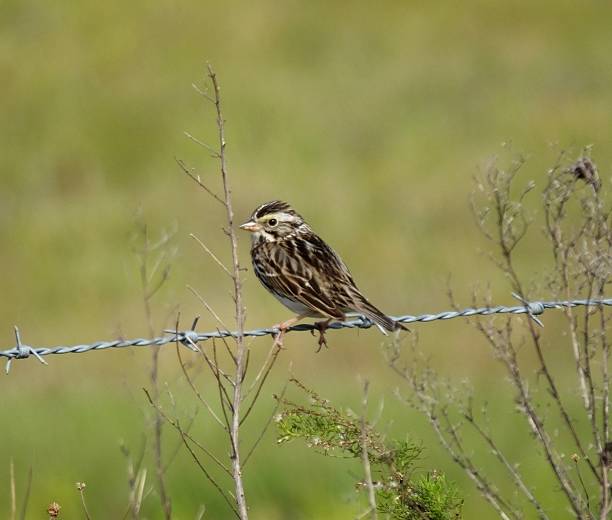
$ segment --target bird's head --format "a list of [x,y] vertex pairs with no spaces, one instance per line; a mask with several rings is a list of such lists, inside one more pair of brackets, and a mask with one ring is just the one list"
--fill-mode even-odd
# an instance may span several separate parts
[[272,242],[285,239],[298,233],[307,227],[302,217],[288,204],[284,202],[276,200],[260,205],[252,214],[249,220],[241,225],[240,228],[252,233],[252,238],[254,243],[258,243],[261,241]]

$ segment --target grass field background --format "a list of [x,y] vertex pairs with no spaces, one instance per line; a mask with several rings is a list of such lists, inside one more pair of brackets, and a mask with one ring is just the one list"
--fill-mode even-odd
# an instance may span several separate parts
[[[12,325],[19,324],[25,343],[44,346],[148,335],[132,238],[138,214],[154,234],[174,227],[177,252],[169,281],[153,302],[156,331],[173,323],[177,305],[186,319],[201,313],[200,330],[216,327],[184,285],[195,286],[229,322],[233,313],[228,282],[188,235],[194,232],[224,259],[228,253],[220,208],[181,173],[174,160],[181,157],[218,187],[217,164],[182,134],[187,130],[208,143],[215,140],[214,113],[190,85],[203,82],[206,61],[213,63],[221,80],[227,126],[229,166],[238,220],[263,201],[278,198],[290,201],[346,260],[364,292],[389,314],[417,314],[447,309],[446,282],[449,274],[459,303],[469,306],[473,287],[489,285],[498,303],[511,303],[509,285],[485,256],[489,246],[478,234],[468,204],[474,176],[492,155],[526,154],[528,161],[520,177],[542,187],[559,150],[590,145],[608,187],[611,166],[612,38],[609,28],[612,6],[603,2],[340,2],[87,2],[76,4],[5,0],[0,9],[0,143],[0,345],[13,346]],[[82,517],[75,481],[86,481],[89,507],[95,518],[121,518],[127,505],[126,463],[118,447],[122,440],[136,453],[151,429],[151,413],[142,390],[148,381],[152,353],[147,349],[48,357],[48,368],[32,360],[16,362],[9,376],[0,377],[0,516],[9,514],[9,460],[14,459],[18,496],[22,499],[29,467],[34,474],[27,518],[41,518],[53,499],[62,505],[65,518]],[[289,371],[341,407],[359,407],[360,377],[370,379],[372,407],[384,399],[381,429],[396,437],[411,436],[426,447],[421,468],[445,471],[465,496],[465,518],[490,518],[493,513],[439,447],[425,420],[392,397],[398,384],[381,356],[382,336],[373,330],[329,333],[330,349],[315,355],[316,340],[307,334],[292,334],[243,438],[254,439]],[[361,471],[359,464],[315,455],[301,445],[277,446],[271,430],[244,472],[253,519],[352,518],[363,505],[353,486]],[[566,514],[562,498],[515,412],[501,370],[471,327],[461,320],[413,326],[434,365],[454,380],[471,379],[477,395],[494,404],[494,430],[559,519]],[[175,518],[193,518],[201,503],[206,505],[209,518],[229,518],[228,509],[182,450],[167,472]],[[267,326],[289,316],[259,285],[250,270],[244,277],[249,327]],[[173,346],[161,351],[162,378],[177,400],[177,415],[188,416],[197,404],[180,376]],[[525,278],[536,281],[550,263],[537,223],[518,256]],[[548,350],[563,370],[570,349],[560,337],[557,318],[546,314]],[[202,411],[193,428],[206,443],[224,454],[224,438]],[[145,518],[161,518],[158,497],[152,492],[143,505]],[[177,446],[176,434],[166,429],[166,452]],[[241,235],[241,259],[248,265],[248,238]],[[269,339],[255,341],[253,351],[265,352]],[[149,439],[147,449],[150,483],[154,474]],[[500,469],[483,461],[483,467],[494,475]],[[567,395],[576,390],[570,372]],[[529,203],[536,208],[539,194],[533,193]],[[212,390],[209,375],[200,384]]]

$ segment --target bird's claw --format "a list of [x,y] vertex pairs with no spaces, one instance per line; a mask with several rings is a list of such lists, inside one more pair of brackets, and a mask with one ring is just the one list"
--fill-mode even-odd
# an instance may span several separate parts
[[278,329],[278,331],[273,335],[275,344],[281,349],[285,349],[283,342],[285,334],[289,327],[289,325],[285,322],[279,324],[273,325],[272,329]]
[[[314,325],[319,333],[317,353],[321,351],[322,347],[329,348],[325,336],[325,332],[328,326],[330,320],[325,320],[327,321],[315,322]],[[314,330],[311,330],[311,334],[314,335]]]

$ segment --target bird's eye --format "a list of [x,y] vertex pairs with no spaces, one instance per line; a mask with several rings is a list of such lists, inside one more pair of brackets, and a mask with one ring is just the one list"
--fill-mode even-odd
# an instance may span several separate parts
[[272,219],[269,220],[268,223],[271,227],[273,227],[277,225],[277,219],[272,218]]

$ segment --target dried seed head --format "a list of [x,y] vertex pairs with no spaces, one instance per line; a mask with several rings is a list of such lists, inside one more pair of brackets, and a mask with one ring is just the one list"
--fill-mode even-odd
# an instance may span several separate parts
[[589,157],[582,157],[571,166],[569,171],[578,179],[582,180],[587,184],[592,185],[595,191],[599,191],[601,184],[595,163]]
[[580,460],[578,454],[574,453],[571,456],[571,460],[576,463]]
[[60,509],[61,511],[61,507],[57,502],[53,502],[47,507],[47,512],[50,518],[55,519],[59,517]]

